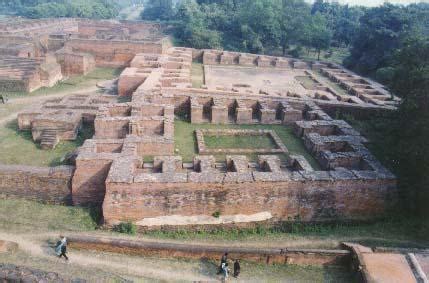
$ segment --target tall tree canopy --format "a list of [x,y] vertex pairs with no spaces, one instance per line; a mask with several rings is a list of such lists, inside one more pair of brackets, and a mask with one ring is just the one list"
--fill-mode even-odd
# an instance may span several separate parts
[[100,19],[107,19],[117,17],[119,10],[119,3],[113,0],[94,0],[90,1],[80,0],[5,0],[5,2],[0,2],[0,11],[13,12],[18,15],[33,18],[62,17],[76,17]]
[[[420,4],[410,5],[406,7],[385,4],[385,5],[367,10],[364,15],[360,18],[360,24],[358,28],[352,45],[350,57],[345,62],[346,66],[366,75],[376,76],[378,71],[380,72],[379,77],[386,73],[383,68],[389,67],[392,63],[392,57],[396,51],[402,47],[404,41],[412,35],[422,36],[429,31],[429,4]],[[385,79],[385,83],[389,82]]]
[[173,5],[173,1],[171,0],[152,0],[154,1],[149,1],[145,4],[145,8],[143,11],[141,15],[142,19],[149,20],[159,20],[163,21],[171,19],[174,15]]

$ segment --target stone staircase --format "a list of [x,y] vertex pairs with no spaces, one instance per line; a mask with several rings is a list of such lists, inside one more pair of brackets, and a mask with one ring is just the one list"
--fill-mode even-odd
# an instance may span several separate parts
[[58,133],[58,129],[55,129],[51,128],[49,129],[45,129],[42,131],[41,138],[41,143],[40,145],[42,149],[53,149],[59,142]]

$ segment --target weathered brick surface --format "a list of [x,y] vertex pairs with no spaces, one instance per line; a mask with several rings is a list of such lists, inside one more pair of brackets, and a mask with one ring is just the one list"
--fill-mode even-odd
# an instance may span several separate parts
[[73,175],[74,167],[72,166],[46,167],[36,167],[16,165],[0,165],[0,195],[11,197],[23,198],[25,199],[42,201],[50,203],[61,204],[70,203],[71,199],[71,180]]
[[73,75],[86,75],[95,68],[95,61],[94,57],[90,54],[86,53],[80,53],[72,52],[64,50],[56,51],[57,62],[61,65],[61,71],[63,74],[68,76]]
[[111,238],[102,238],[83,236],[77,236],[71,235],[68,239],[71,248],[90,250],[96,250],[106,252],[116,252],[135,255],[156,256],[156,257],[167,258],[173,257],[178,258],[204,259],[219,260],[226,250],[229,254],[229,258],[235,258],[267,264],[282,264],[286,263],[290,264],[309,265],[341,265],[350,261],[350,252],[346,250],[297,249],[285,249],[279,248],[263,249],[252,247],[243,248],[207,245],[184,244],[158,243],[141,241],[122,240]]
[[[394,100],[383,103],[375,98],[377,85],[349,73],[334,65],[313,65],[325,72],[327,78],[340,83],[351,95],[345,98],[320,82],[310,70],[310,64],[292,59],[209,50],[201,52],[204,63],[232,65],[253,65],[258,72],[266,72],[262,87],[253,89],[250,82],[232,82],[231,87],[210,85],[197,89],[191,86],[191,65],[195,50],[183,48],[168,48],[162,40],[142,41],[131,37],[139,31],[124,25],[100,25],[88,23],[85,27],[88,38],[72,38],[65,43],[65,47],[74,52],[87,52],[93,55],[98,66],[132,66],[123,72],[119,81],[119,94],[132,96],[132,102],[115,104],[107,99],[100,100],[78,96],[49,103],[37,111],[22,114],[19,124],[22,129],[32,127],[36,140],[48,126],[61,126],[62,131],[56,133],[58,138],[69,139],[83,118],[95,124],[95,135],[79,149],[72,185],[73,203],[79,205],[102,204],[104,218],[107,224],[130,220],[154,226],[172,222],[196,225],[203,219],[210,222],[215,212],[221,213],[221,224],[238,222],[299,220],[306,221],[359,220],[381,216],[396,199],[396,178],[378,162],[363,145],[367,141],[346,123],[332,118],[323,110],[343,107],[389,109],[394,108]],[[295,132],[324,171],[315,171],[303,156],[290,156],[286,163],[273,156],[260,156],[259,163],[249,163],[245,156],[227,156],[226,162],[215,161],[213,157],[196,157],[193,164],[183,164],[180,157],[174,156],[174,113],[190,118],[192,123],[219,123],[293,125]],[[274,76],[269,76],[270,68],[287,68],[284,78],[286,89],[267,87],[276,84]],[[313,80],[314,86],[306,89],[294,77],[304,76]],[[270,134],[283,153],[287,151],[276,135]],[[201,134],[198,139],[200,150],[204,147]],[[375,90],[365,91],[364,85],[369,86]],[[154,162],[143,162],[154,156]],[[278,153],[271,150],[262,153]],[[49,109],[64,109],[54,112]]]
[[110,40],[92,39],[73,39],[65,43],[65,47],[74,51],[88,53],[92,54],[95,58],[96,65],[102,67],[116,67],[127,66],[132,60],[137,53],[149,53],[162,54],[164,48],[162,42],[156,43],[133,41],[122,41],[118,40],[114,41]]
[[103,160],[76,160],[76,171],[73,178],[72,188],[73,204],[76,205],[99,205],[103,202],[105,191],[105,180],[110,169],[112,160],[107,158]]
[[104,218],[107,223],[112,223],[125,219],[137,220],[168,215],[179,215],[183,216],[200,215],[211,215],[218,210],[223,215],[246,214],[253,214],[269,210],[275,220],[299,219],[305,221],[319,221],[337,219],[357,220],[382,216],[388,203],[389,195],[393,200],[395,192],[395,181],[361,180],[346,180],[342,181],[324,180],[317,181],[299,180],[291,180],[280,182],[271,182],[221,183],[189,182],[167,183],[151,183],[148,179],[143,182],[127,184],[113,183],[108,183],[106,189],[107,193],[103,205]]

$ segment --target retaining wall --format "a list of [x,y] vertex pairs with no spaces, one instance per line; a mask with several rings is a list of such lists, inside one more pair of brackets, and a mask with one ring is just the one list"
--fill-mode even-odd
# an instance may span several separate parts
[[74,169],[74,166],[42,167],[37,167],[17,165],[0,165],[0,196],[7,197],[14,197],[40,201],[55,204],[68,204],[71,200],[71,181]]
[[316,265],[342,265],[348,263],[350,259],[350,252],[346,250],[297,249],[287,249],[275,248],[267,249],[248,247],[250,248],[216,246],[208,245],[196,245],[165,243],[160,243],[141,241],[134,241],[110,238],[105,238],[85,236],[68,236],[69,247],[79,249],[104,251],[136,255],[153,256],[167,258],[182,258],[219,260],[225,252],[229,252],[229,259],[238,259],[270,264],[276,263],[281,264]]
[[250,215],[268,211],[272,216],[272,220],[299,219],[303,221],[326,221],[336,219],[358,220],[369,219],[382,216],[395,194],[395,180],[332,180],[290,180],[283,182],[271,182],[267,179],[263,182],[244,182],[240,183],[230,182],[183,182],[157,183],[146,180],[132,183],[122,183],[106,182],[106,194],[103,205],[103,212],[105,221],[108,225],[117,223],[124,219],[136,221],[147,218],[158,218],[163,216],[174,215],[184,218],[194,215],[211,215],[217,211],[226,216],[240,214]]

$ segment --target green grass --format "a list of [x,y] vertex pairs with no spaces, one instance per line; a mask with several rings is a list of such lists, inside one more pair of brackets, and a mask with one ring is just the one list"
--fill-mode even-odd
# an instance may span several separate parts
[[21,131],[18,129],[17,120],[9,123],[4,127],[0,127],[0,163],[7,164],[17,164],[39,166],[54,166],[64,164],[63,159],[67,153],[71,152],[83,144],[84,140],[92,137],[94,130],[90,127],[84,127],[75,141],[68,141],[60,142],[54,150],[42,150],[38,144],[34,143],[32,138],[31,131]]
[[[315,282],[333,282],[340,283],[345,282],[349,283],[358,282],[352,272],[350,272],[346,266],[319,266],[287,264],[270,264],[270,265],[245,261],[240,261],[241,271],[239,280],[245,282]],[[212,265],[207,267],[209,269],[215,271],[219,263],[211,260],[204,263],[207,265]],[[233,266],[231,261],[230,266],[230,271],[233,272]]]
[[188,231],[184,229],[180,229],[173,231],[154,230],[145,232],[145,236],[155,238],[205,242],[216,243],[216,242],[257,243],[269,242],[273,243],[289,243],[296,247],[317,248],[338,248],[341,242],[354,242],[373,247],[377,246],[380,247],[429,248],[429,242],[426,231],[426,228],[422,226],[420,221],[403,217],[392,217],[368,223],[302,223],[286,222],[273,227],[264,225],[257,225],[252,228],[202,228],[196,231]]
[[11,99],[26,96],[42,96],[62,92],[71,91],[75,91],[94,86],[97,82],[105,80],[109,80],[119,76],[122,70],[121,68],[95,68],[94,70],[86,75],[73,76],[63,81],[58,82],[56,85],[50,88],[46,87],[43,87],[31,93],[21,92],[2,92],[0,93],[6,95]]
[[33,201],[9,199],[0,199],[0,230],[7,231],[18,229],[20,230],[39,231],[52,231],[56,230],[69,231],[90,231],[97,229],[97,223],[100,213],[96,209],[65,206],[44,204]]
[[[295,136],[291,127],[280,125],[225,125],[203,124],[194,124],[181,120],[175,120],[175,147],[177,151],[177,154],[182,156],[184,162],[192,162],[194,156],[199,154],[198,152],[195,134],[195,130],[200,129],[242,129],[257,130],[262,129],[275,131],[287,148],[290,154],[299,154],[304,156],[314,169],[318,170],[320,167],[317,162],[307,151],[304,146],[303,141]],[[248,158],[252,161],[257,161],[257,154],[247,154]],[[215,156],[218,161],[225,161],[225,154],[215,155]],[[287,157],[284,153],[278,156],[283,160]]]
[[202,63],[193,62],[192,65],[191,73],[192,79],[192,87],[197,88],[201,88],[201,87],[204,83],[204,67]]
[[205,143],[208,148],[229,149],[245,148],[246,149],[273,149],[277,148],[275,143],[272,138],[267,135],[257,136],[211,136],[205,135],[204,138]]

